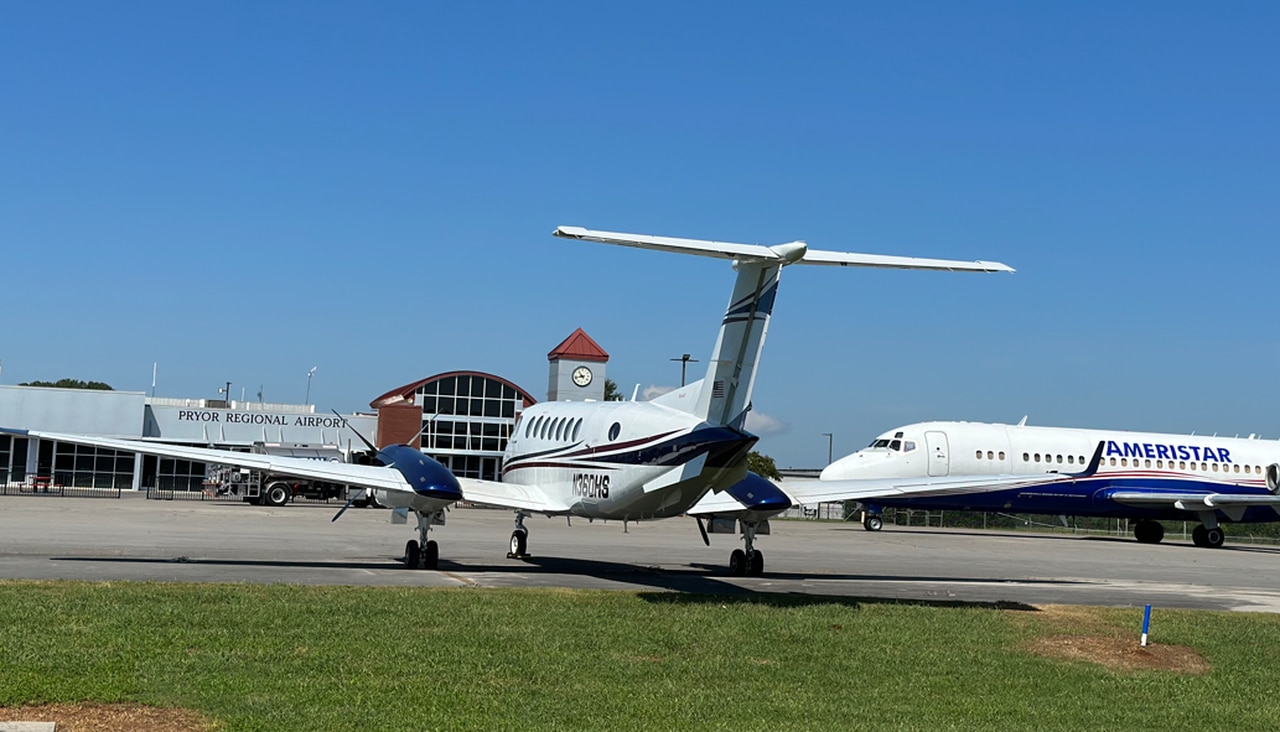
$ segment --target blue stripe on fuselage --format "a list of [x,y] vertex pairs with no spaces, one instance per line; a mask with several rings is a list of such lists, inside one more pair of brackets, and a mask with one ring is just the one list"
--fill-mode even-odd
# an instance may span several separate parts
[[[1263,487],[1215,484],[1190,479],[1145,478],[1098,478],[1053,482],[998,491],[928,497],[883,499],[869,500],[869,504],[880,507],[1011,512],[1015,513],[1126,518],[1136,519],[1195,520],[1191,512],[1168,507],[1147,507],[1116,503],[1109,496],[1116,491],[1146,491],[1162,493],[1211,494],[1228,492],[1234,495],[1272,495]],[[1278,521],[1280,512],[1268,506],[1256,506],[1247,508],[1239,523]]]

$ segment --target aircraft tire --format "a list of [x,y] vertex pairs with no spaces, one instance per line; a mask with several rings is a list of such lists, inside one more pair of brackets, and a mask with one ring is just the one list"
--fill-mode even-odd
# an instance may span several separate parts
[[863,521],[864,529],[868,531],[880,531],[883,525],[883,521],[881,517],[870,513]]
[[526,556],[527,552],[527,532],[517,530],[512,533],[509,546],[508,558],[517,558]]
[[422,564],[423,568],[433,570],[438,569],[439,551],[438,543],[433,540],[428,541],[424,552],[423,553]]
[[409,540],[406,545],[404,561],[406,568],[413,569],[418,567],[421,557],[419,544],[417,540]]
[[1219,548],[1225,543],[1225,532],[1219,527],[1205,530],[1205,546],[1208,548]]
[[764,560],[763,553],[759,551],[755,551],[752,555],[748,562],[747,575],[752,576],[763,576]]
[[740,549],[736,549],[730,554],[729,566],[730,574],[737,576],[745,576],[747,569],[747,562],[745,552]]
[[1164,526],[1157,521],[1146,519],[1138,521],[1135,525],[1134,530],[1135,538],[1138,542],[1152,544],[1160,543],[1164,536]]

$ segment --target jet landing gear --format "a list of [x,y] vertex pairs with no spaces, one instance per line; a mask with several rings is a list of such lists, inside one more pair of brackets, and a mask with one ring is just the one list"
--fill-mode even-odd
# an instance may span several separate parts
[[509,551],[507,555],[508,559],[524,559],[529,557],[527,550],[528,530],[524,525],[524,518],[528,515],[518,511],[515,517],[515,529],[510,537]]
[[1141,543],[1155,544],[1161,542],[1164,536],[1164,528],[1158,521],[1147,519],[1141,519],[1136,522],[1134,526],[1134,531],[1135,539]]
[[1193,530],[1192,537],[1194,545],[1198,547],[1209,548],[1218,548],[1222,546],[1225,540],[1225,534],[1219,526],[1216,513],[1211,510],[1197,513],[1202,524]]
[[735,549],[730,556],[729,568],[732,575],[739,576],[759,576],[763,575],[764,560],[763,553],[753,548],[754,540],[757,529],[757,523],[740,522],[745,549]]
[[404,562],[407,569],[438,569],[439,548],[437,542],[428,538],[433,516],[415,511],[418,521],[419,540],[410,540],[406,543]]
[[881,530],[883,523],[881,516],[878,514],[866,513],[862,522],[865,530],[870,531],[877,531]]
[[1225,535],[1223,531],[1220,527],[1216,526],[1209,528],[1203,525],[1200,525],[1195,527],[1192,533],[1193,544],[1198,547],[1211,548],[1219,548],[1225,543]]

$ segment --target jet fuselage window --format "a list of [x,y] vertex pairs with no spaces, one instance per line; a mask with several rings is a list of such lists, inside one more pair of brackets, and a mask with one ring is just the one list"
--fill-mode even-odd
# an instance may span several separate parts
[[619,437],[620,433],[621,427],[620,423],[614,422],[611,426],[608,433],[608,439],[611,441],[615,440]]
[[999,460],[1004,461],[1006,457],[1005,452],[1001,450],[998,454],[998,456]]
[[1023,458],[1024,462],[1030,462],[1030,454],[1025,452],[1023,454]]
[[577,441],[583,421],[583,419],[579,418],[574,425],[572,437],[572,441]]
[[981,459],[982,457],[982,451],[978,449],[975,453],[976,460],[977,459]]

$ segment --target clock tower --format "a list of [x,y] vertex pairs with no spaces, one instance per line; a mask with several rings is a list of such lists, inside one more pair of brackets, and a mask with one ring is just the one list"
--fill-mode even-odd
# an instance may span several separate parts
[[566,401],[603,400],[608,354],[579,327],[548,354],[550,370],[548,401]]

